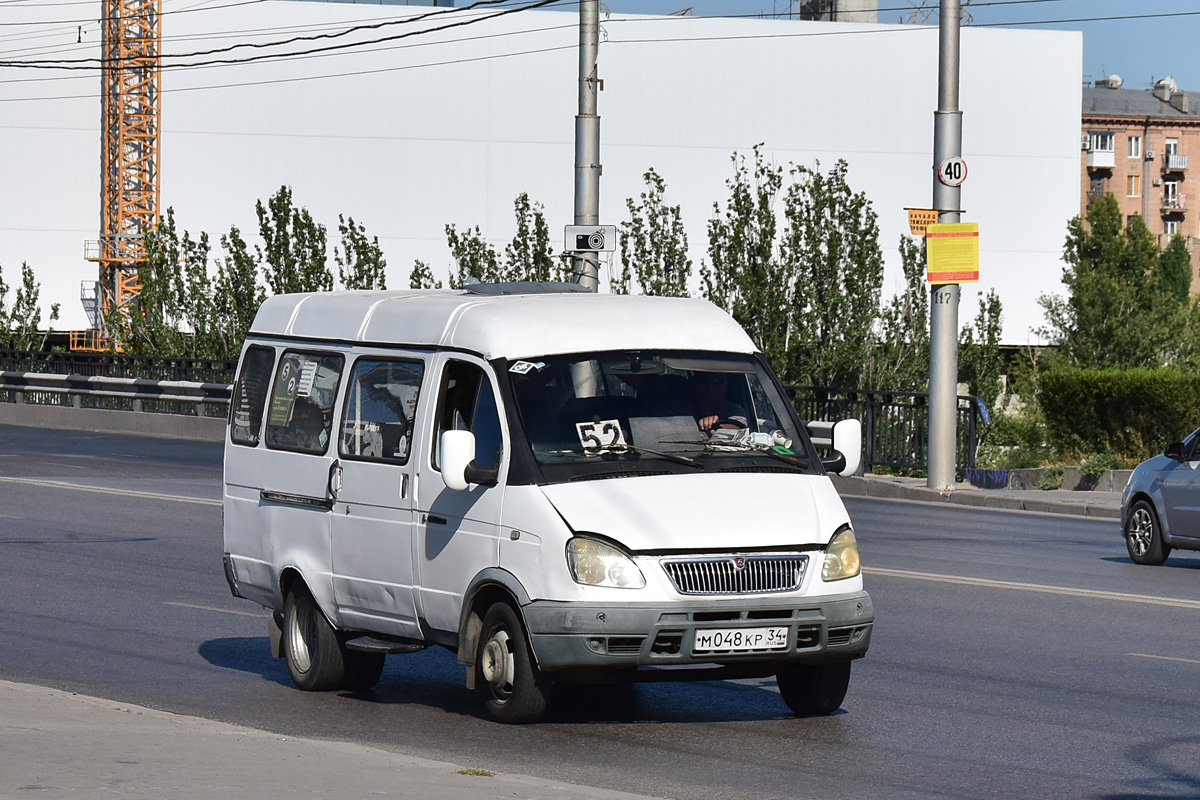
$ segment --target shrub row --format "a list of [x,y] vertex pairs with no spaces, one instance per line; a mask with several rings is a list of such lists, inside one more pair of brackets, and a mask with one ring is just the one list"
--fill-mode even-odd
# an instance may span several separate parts
[[1180,439],[1200,425],[1200,374],[1166,368],[1129,370],[1057,370],[1041,374],[1038,383],[1038,401],[1044,415],[1048,442],[1065,458],[1075,458],[1101,453],[1113,454],[1131,462],[1139,461],[1161,452],[1167,443]]

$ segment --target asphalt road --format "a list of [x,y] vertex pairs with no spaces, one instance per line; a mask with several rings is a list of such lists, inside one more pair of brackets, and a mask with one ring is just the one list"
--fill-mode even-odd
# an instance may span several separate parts
[[1112,521],[876,500],[849,500],[878,617],[870,654],[855,667],[844,710],[823,720],[791,718],[770,680],[656,685],[564,692],[543,725],[505,728],[487,719],[451,653],[439,649],[390,658],[381,684],[366,694],[307,694],[292,689],[283,662],[270,659],[262,609],[229,595],[221,570],[220,447],[208,444],[0,427],[0,677],[295,735],[359,742],[402,753],[505,772],[673,798],[1195,798],[1200,788],[1200,557],[1174,554],[1163,568],[1130,565]]

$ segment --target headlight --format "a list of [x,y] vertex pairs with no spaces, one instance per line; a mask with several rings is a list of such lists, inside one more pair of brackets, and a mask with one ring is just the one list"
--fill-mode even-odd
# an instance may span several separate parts
[[826,548],[824,563],[822,569],[822,577],[824,581],[835,581],[850,578],[856,576],[860,573],[860,559],[855,536],[851,528],[845,528],[834,536]]
[[567,544],[566,553],[570,570],[574,580],[581,584],[617,588],[641,588],[645,586],[645,580],[637,565],[627,556],[616,548],[597,540],[586,538],[573,538]]

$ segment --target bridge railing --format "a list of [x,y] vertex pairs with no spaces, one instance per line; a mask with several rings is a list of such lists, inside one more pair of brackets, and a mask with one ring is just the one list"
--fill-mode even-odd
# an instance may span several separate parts
[[0,371],[0,402],[92,408],[214,417],[227,416],[232,388],[231,384],[188,381],[160,381],[138,378]]

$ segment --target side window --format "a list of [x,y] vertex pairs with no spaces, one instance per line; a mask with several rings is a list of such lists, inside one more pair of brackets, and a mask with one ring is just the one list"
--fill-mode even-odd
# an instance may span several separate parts
[[343,358],[339,355],[286,351],[280,359],[273,386],[266,430],[267,445],[272,448],[319,454],[326,452],[332,425],[332,412],[343,365]]
[[339,452],[343,457],[403,464],[407,463],[412,443],[414,418],[425,365],[418,361],[396,361],[369,359],[359,359],[354,365],[347,388],[342,420]]
[[274,352],[270,347],[252,346],[247,350],[233,390],[230,419],[231,429],[230,436],[233,443],[256,447],[260,440],[260,432],[274,358]]
[[498,467],[502,441],[500,423],[492,385],[482,370],[475,365],[459,361],[451,361],[446,364],[440,384],[437,426],[433,448],[433,467],[440,469],[437,447],[443,430],[470,430],[476,435],[476,465],[485,469]]

